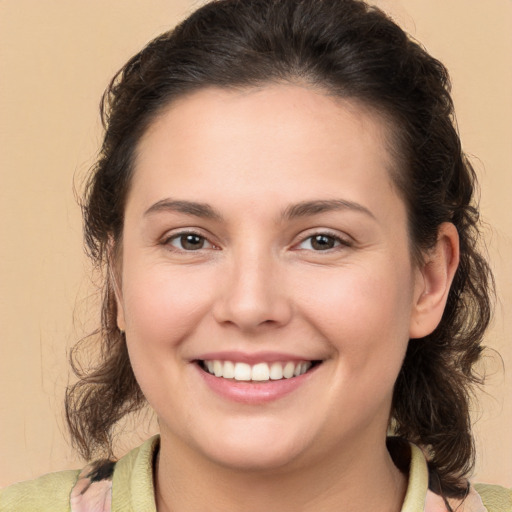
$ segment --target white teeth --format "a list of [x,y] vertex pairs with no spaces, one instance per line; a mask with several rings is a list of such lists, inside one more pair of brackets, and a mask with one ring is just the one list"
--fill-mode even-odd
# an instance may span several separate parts
[[204,365],[209,373],[218,377],[240,381],[263,381],[287,379],[299,376],[307,372],[312,367],[312,362],[307,362],[303,361],[296,363],[290,361],[285,363],[275,362],[270,365],[264,362],[258,363],[252,366],[246,363],[216,360],[204,361]]
[[235,378],[235,364],[230,361],[225,361],[223,367],[223,375],[221,375],[225,378]]
[[295,365],[291,362],[287,362],[283,369],[283,376],[286,378],[290,378],[294,376]]
[[252,367],[252,372],[251,376],[253,381],[265,381],[269,380],[270,376],[270,372],[269,367],[267,363],[258,363]]
[[283,368],[281,364],[279,363],[273,363],[270,368],[270,379],[275,380],[279,380],[283,378]]
[[236,363],[234,366],[234,379],[240,381],[250,381],[251,379],[251,367],[249,364],[243,363]]
[[302,362],[301,374],[303,374],[307,372],[312,366],[312,363],[310,362],[304,362],[303,364]]
[[216,360],[215,359],[213,367],[215,377],[219,377],[223,376],[223,365],[221,361]]

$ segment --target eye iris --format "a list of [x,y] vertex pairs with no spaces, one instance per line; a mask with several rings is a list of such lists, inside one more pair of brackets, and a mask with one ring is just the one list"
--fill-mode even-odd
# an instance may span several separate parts
[[317,235],[312,237],[311,243],[312,247],[316,250],[327,250],[333,248],[335,245],[335,240],[333,237],[325,235]]
[[204,244],[204,238],[198,235],[192,234],[188,234],[180,236],[180,241],[183,248],[187,250],[197,250],[203,248]]

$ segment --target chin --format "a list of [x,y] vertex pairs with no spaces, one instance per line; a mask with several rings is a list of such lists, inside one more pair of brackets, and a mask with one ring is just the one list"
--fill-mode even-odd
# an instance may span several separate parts
[[231,446],[221,452],[209,450],[209,459],[217,465],[239,472],[258,472],[273,471],[285,468],[291,465],[299,458],[300,450],[281,449],[280,450],[273,446],[254,446],[250,447],[245,444],[240,450],[238,446]]
[[231,429],[218,429],[224,434],[220,440],[216,435],[202,437],[203,442],[196,443],[196,449],[212,462],[224,467],[239,471],[256,471],[275,470],[292,465],[303,456],[308,444],[304,437],[289,431],[289,427],[285,429],[269,425],[265,428],[252,425],[246,425],[235,432]]

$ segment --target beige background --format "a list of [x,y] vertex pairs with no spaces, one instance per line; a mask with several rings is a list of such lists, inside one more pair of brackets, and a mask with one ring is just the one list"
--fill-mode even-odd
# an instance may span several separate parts
[[[191,11],[195,1],[179,0],[0,0],[0,327],[0,485],[81,464],[68,444],[62,417],[62,396],[69,377],[66,351],[91,325],[96,313],[96,304],[81,243],[81,220],[73,193],[73,182],[78,187],[93,159],[101,137],[96,104],[110,76],[145,43]],[[500,298],[494,325],[486,342],[501,353],[506,367],[503,373],[496,357],[489,362],[490,382],[475,413],[478,454],[477,479],[512,486],[512,218],[510,211],[512,183],[512,91],[512,0],[390,0],[378,2],[451,69],[460,130],[466,151],[479,157],[474,161],[482,182],[482,213],[493,228],[488,237]],[[145,437],[154,427],[139,427],[136,439]],[[119,445],[122,451],[137,440],[132,437]]]

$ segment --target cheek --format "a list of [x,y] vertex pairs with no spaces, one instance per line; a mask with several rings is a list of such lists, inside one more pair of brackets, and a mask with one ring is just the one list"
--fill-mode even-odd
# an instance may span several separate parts
[[408,332],[412,301],[412,285],[406,269],[402,274],[385,267],[381,273],[375,267],[368,266],[359,268],[337,269],[333,272],[317,273],[303,280],[300,286],[300,299],[303,311],[319,326],[332,333],[343,332],[350,339],[363,339],[379,331],[383,334],[387,332]]
[[156,264],[151,266],[142,266],[133,265],[125,270],[125,275],[129,276],[123,283],[123,305],[126,321],[126,330],[133,336],[148,343],[155,344],[176,345],[197,326],[198,318],[211,308],[211,299],[209,295],[211,288],[203,275],[195,269],[185,268],[173,269],[164,265]]
[[[198,328],[204,315],[211,309],[210,299],[205,292],[210,288],[205,286],[204,277],[185,269],[173,270],[164,265],[137,266],[133,260],[125,272],[127,277],[123,283],[123,304],[126,322],[126,339],[131,364],[137,380],[150,405],[157,411],[178,410],[183,403],[181,392],[184,387],[186,368],[184,354],[187,345],[186,340],[190,338]],[[168,395],[169,389],[174,390],[172,396]]]
[[375,388],[377,393],[390,391],[399,372],[408,342],[413,290],[411,279],[407,271],[410,267],[405,264],[403,272],[397,272],[391,263],[386,265],[343,269],[328,275],[321,276],[317,275],[307,283],[302,294],[303,302],[302,313],[334,350],[340,385],[349,385],[354,388],[361,389],[361,395],[368,395],[364,392]]

